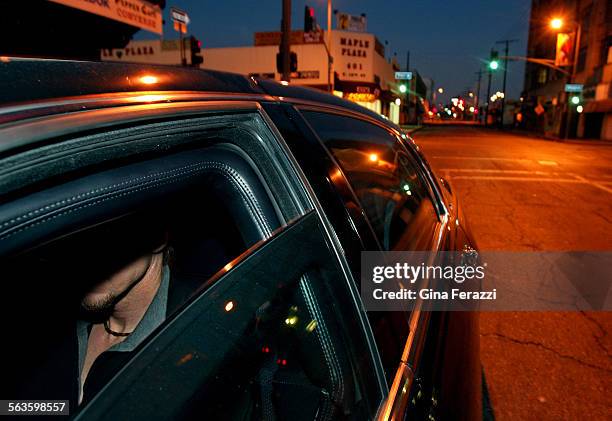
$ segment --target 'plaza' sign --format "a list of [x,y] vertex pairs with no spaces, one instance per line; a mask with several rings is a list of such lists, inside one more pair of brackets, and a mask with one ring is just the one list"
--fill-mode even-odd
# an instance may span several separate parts
[[347,37],[340,37],[340,45],[342,46],[341,55],[344,56],[357,57],[361,57],[366,58],[368,55],[368,50],[370,47],[370,41],[357,38]]
[[348,81],[369,82],[373,82],[373,65],[375,52],[374,49],[375,40],[372,34],[343,31],[338,31],[334,37],[334,41],[332,45],[332,55],[334,58],[334,68],[341,80]]

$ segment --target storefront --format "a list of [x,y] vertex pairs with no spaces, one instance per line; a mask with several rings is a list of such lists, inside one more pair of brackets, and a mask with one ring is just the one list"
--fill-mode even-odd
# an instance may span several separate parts
[[[329,87],[329,76],[333,75],[333,94],[357,103],[388,118],[396,123],[400,123],[401,105],[401,96],[394,78],[395,66],[384,58],[384,47],[374,35],[369,33],[333,30],[330,52],[333,58],[333,71],[329,73],[327,52],[324,43],[324,31],[317,34],[305,34],[301,31],[293,31],[291,37],[291,50],[297,54],[298,67],[297,72],[292,73],[290,83],[325,90]],[[261,32],[254,35],[254,47],[211,48],[203,50],[204,62],[202,68],[229,71],[280,80],[281,76],[276,70],[276,56],[280,39],[280,32]]]
[[[293,31],[291,38],[291,51],[297,54],[297,71],[291,74],[291,84],[311,87],[323,90],[328,90],[331,74],[335,94],[385,116],[396,123],[400,123],[401,105],[401,96],[394,78],[395,66],[384,58],[384,47],[373,34],[367,33],[333,30],[331,54],[333,58],[333,71],[329,71],[328,55],[324,43],[324,32],[306,34],[302,31]],[[254,35],[254,46],[202,49],[203,63],[200,67],[212,70],[226,71],[259,77],[281,80],[281,76],[276,70],[276,57],[280,40],[280,32],[261,32]],[[108,61],[127,61],[147,63],[180,64],[180,56],[177,42],[155,40],[153,41],[133,41],[123,49],[104,50],[100,59]]]

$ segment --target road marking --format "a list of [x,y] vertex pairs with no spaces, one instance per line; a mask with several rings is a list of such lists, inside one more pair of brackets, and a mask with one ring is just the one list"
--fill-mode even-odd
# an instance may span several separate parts
[[489,173],[512,174],[522,174],[545,175],[551,176],[562,175],[574,175],[570,173],[547,172],[541,171],[519,170],[511,170],[489,169],[480,169],[458,168],[444,168],[439,171],[446,172],[462,172],[485,173]]
[[[452,178],[450,174],[454,169],[443,170],[447,180],[474,180],[497,181],[514,181],[537,182],[559,183],[582,184],[587,184],[612,194],[612,188],[606,187],[606,184],[612,184],[612,182],[601,182],[590,180],[578,175],[569,173],[564,175],[571,175],[575,178],[554,178],[532,177],[493,176],[481,175],[453,175]],[[513,170],[489,170],[491,171],[508,172]],[[459,169],[462,171],[469,171],[471,170]],[[534,172],[526,172],[530,174]],[[551,173],[547,173],[548,176]],[[518,172],[519,170],[514,170]]]
[[452,176],[452,180],[461,179],[484,180],[493,180],[516,181],[524,181],[547,182],[569,183],[582,184],[590,184],[590,182],[577,179],[563,178],[550,178],[528,177],[519,177],[497,176],[481,176],[475,175],[473,176],[465,175]]
[[519,162],[532,162],[535,161],[531,159],[513,158],[506,158],[484,157],[477,157],[455,156],[432,156],[431,159],[438,159],[461,160],[477,160],[496,161]]
[[558,163],[554,161],[546,160],[539,160],[537,161],[540,165],[551,166],[558,166]]
[[589,180],[581,176],[575,175],[573,176],[582,181],[595,187],[605,191],[609,193],[612,193],[612,188],[607,187],[601,183],[591,180]]

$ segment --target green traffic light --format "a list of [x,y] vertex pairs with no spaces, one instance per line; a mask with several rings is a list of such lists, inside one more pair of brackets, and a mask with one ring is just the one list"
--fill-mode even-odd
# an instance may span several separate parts
[[407,90],[407,89],[406,85],[402,84],[399,87],[399,89],[401,93],[405,93]]
[[497,70],[499,67],[499,62],[495,60],[491,60],[489,64],[489,68],[492,70]]

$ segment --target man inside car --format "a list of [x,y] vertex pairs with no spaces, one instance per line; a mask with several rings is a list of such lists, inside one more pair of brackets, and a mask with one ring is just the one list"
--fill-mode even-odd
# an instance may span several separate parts
[[78,358],[78,401],[81,403],[91,398],[110,378],[122,364],[127,356],[154,330],[165,320],[167,312],[170,277],[170,271],[168,266],[169,250],[165,234],[151,235],[141,232],[133,233],[138,236],[129,240],[120,246],[109,244],[105,257],[109,259],[107,264],[93,263],[92,269],[97,268],[97,278],[93,286],[85,295],[80,303],[79,319],[77,323]]

